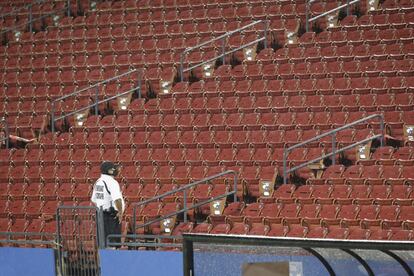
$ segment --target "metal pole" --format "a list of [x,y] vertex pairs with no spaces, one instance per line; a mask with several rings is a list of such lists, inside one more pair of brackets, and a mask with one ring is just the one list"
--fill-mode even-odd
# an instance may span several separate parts
[[283,156],[283,184],[287,184],[287,149],[284,149]]
[[184,55],[186,52],[185,50],[180,56],[180,72],[181,82],[183,82],[184,78],[183,73],[183,69]]
[[264,48],[267,48],[268,47],[267,34],[268,34],[269,22],[270,21],[266,20],[264,22]]
[[56,240],[57,238],[58,252],[58,258],[59,270],[61,275],[65,275],[63,273],[62,253],[63,245],[61,244],[61,240],[60,233],[61,235],[60,222],[61,219],[59,211],[59,206],[56,211],[56,224],[57,235]]
[[306,24],[306,32],[309,32],[309,8],[310,4],[307,0],[305,7]]
[[183,196],[184,206],[183,206],[185,211],[184,214],[184,223],[188,222],[187,221],[187,212],[188,214],[187,205],[187,193],[185,189],[183,191]]
[[70,17],[71,16],[70,7],[70,0],[67,0],[67,16]]
[[98,115],[99,111],[98,109],[98,105],[99,99],[98,101],[99,93],[99,87],[97,86],[95,90],[95,115]]
[[235,172],[234,177],[234,192],[235,190],[234,198],[234,202],[237,202],[237,181],[238,183],[237,179],[237,175]]
[[32,24],[33,18],[32,9],[32,5],[30,5],[29,8],[29,31],[32,32],[33,32],[33,22]]
[[347,16],[351,15],[350,14],[350,7],[349,0],[347,0]]
[[5,145],[8,150],[9,146],[9,142],[10,144],[9,137],[9,132],[7,120],[4,117],[3,119],[4,126],[5,132]]
[[380,118],[380,126],[381,136],[382,134],[380,141],[381,148],[383,145],[384,147],[384,122],[383,118],[384,119],[382,115]]
[[138,98],[141,98],[142,97],[141,86],[142,85],[141,80],[141,70],[138,70]]
[[336,145],[336,132],[332,134],[332,152],[333,154],[331,158],[332,158],[332,165],[335,165]]
[[225,51],[226,41],[225,41],[227,37],[223,37],[222,40],[222,56],[223,54],[222,59],[222,63],[224,66],[225,62]]
[[183,243],[183,247],[182,245],[183,251],[183,259],[184,275],[187,276],[194,276],[194,258],[193,247],[193,243],[192,241],[187,239],[184,236]]
[[54,119],[55,115],[55,103],[56,102],[52,101],[51,106],[51,129],[53,134],[55,131],[55,117]]
[[96,225],[97,223],[98,248],[102,249],[105,248],[106,240],[106,238],[104,232],[104,227],[103,210],[101,205],[100,209],[98,209],[96,213],[97,214]]
[[136,209],[137,205],[134,205],[133,210],[133,234],[136,234]]

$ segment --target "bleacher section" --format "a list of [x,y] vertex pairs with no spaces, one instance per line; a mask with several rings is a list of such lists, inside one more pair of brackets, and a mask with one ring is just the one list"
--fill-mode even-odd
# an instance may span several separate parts
[[[55,213],[58,205],[88,205],[93,183],[99,176],[99,165],[102,160],[112,160],[123,164],[119,179],[128,206],[124,233],[131,231],[133,203],[150,198],[194,181],[227,170],[234,170],[239,174],[238,203],[228,199],[222,215],[211,215],[208,208],[202,208],[190,216],[191,221],[185,224],[180,217],[171,233],[162,233],[159,223],[138,232],[178,235],[184,231],[297,237],[414,240],[414,135],[414,1],[382,0],[371,10],[365,0],[351,7],[352,16],[342,11],[335,14],[337,21],[331,25],[325,16],[310,26],[312,30],[305,32],[305,1],[291,1],[145,0],[103,1],[90,9],[86,4],[71,17],[61,17],[59,22],[35,33],[25,33],[0,48],[0,112],[7,122],[11,134],[27,138],[37,138],[39,142],[0,149],[0,231],[29,232],[55,232]],[[289,175],[289,184],[281,185],[284,148],[373,114],[383,114],[386,128],[386,144],[382,147],[375,141],[366,145],[363,157],[358,147],[337,156],[335,166],[325,159],[316,170],[305,168]],[[142,98],[131,97],[126,110],[111,102],[99,107],[99,115],[92,114],[80,125],[72,117],[56,125],[58,132],[51,133],[51,104],[53,100],[103,80],[127,72],[131,68],[143,69]],[[216,63],[208,75],[200,68],[195,69],[181,81],[179,76],[180,56],[185,49],[251,23],[256,20],[269,20],[268,47],[260,43],[253,50],[258,52],[248,61],[242,50]],[[290,168],[331,151],[332,139],[327,138],[291,152],[287,159]],[[183,206],[183,195],[177,195],[139,210],[137,218],[142,223]],[[376,120],[337,133],[338,146],[345,146],[364,139],[381,128]],[[223,178],[196,188],[190,194],[188,204],[231,190],[231,180]],[[62,100],[55,108],[56,114],[61,115],[92,103],[94,94],[86,94]],[[184,61],[185,65],[194,65],[221,53],[221,43],[213,43],[187,55]],[[122,79],[99,90],[100,100],[136,86],[138,80],[136,76]],[[234,49],[263,33],[263,25],[232,35],[228,40],[228,49]],[[316,1],[310,6],[313,17],[338,6],[341,1]],[[263,194],[263,181],[271,181],[271,193]],[[163,81],[171,84],[167,92],[163,88]]]

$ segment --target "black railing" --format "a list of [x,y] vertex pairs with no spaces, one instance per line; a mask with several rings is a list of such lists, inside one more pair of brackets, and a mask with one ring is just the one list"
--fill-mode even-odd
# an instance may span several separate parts
[[3,142],[5,143],[5,147],[8,148],[9,148],[9,129],[8,124],[6,118],[2,117],[4,118],[1,118],[0,123],[2,126],[2,132],[4,136],[5,137],[0,137],[0,145],[4,143]]
[[[288,173],[292,172],[296,170],[304,167],[308,165],[324,159],[328,157],[332,157],[332,164],[335,165],[335,158],[336,154],[355,147],[359,145],[364,144],[375,139],[380,139],[381,147],[384,142],[384,119],[382,114],[375,114],[353,122],[338,128],[327,132],[292,146],[284,150],[283,159],[283,183],[286,184],[287,180]],[[316,141],[327,136],[332,136],[332,152],[326,154],[322,156],[306,162],[292,168],[287,169],[287,157],[289,152],[297,148],[302,147],[309,143]],[[340,149],[336,149],[336,133],[343,130],[347,129],[359,124],[376,118],[380,118],[380,134],[374,135],[350,145],[344,147]]]
[[[141,98],[141,83],[142,73],[140,69],[133,69],[126,72],[111,78],[102,81],[94,84],[90,86],[73,92],[67,95],[58,98],[52,101],[51,108],[51,129],[53,133],[55,130],[55,122],[63,119],[69,116],[71,116],[82,111],[88,110],[94,106],[94,111],[97,116],[99,112],[98,107],[101,104],[120,97],[137,91],[138,98]],[[122,92],[116,95],[106,98],[102,100],[99,100],[99,87],[104,84],[121,78],[132,73],[138,73],[137,86],[127,91]],[[62,101],[70,97],[76,96],[90,90],[95,88],[94,103],[62,115],[55,118],[55,107],[57,102]]]
[[[182,187],[176,189],[165,193],[147,200],[145,200],[134,205],[133,210],[133,228],[135,234],[137,228],[141,228],[149,225],[163,220],[167,218],[175,216],[179,214],[184,214],[184,222],[187,222],[187,211],[197,208],[201,206],[219,199],[225,198],[228,196],[233,195],[234,202],[237,202],[237,172],[230,170],[217,174],[203,179],[186,185]],[[136,223],[136,211],[139,206],[147,204],[151,202],[160,200],[165,197],[171,195],[178,193],[179,192],[183,192],[183,208],[179,210],[157,218],[153,220],[149,221],[137,226]],[[233,191],[228,192],[211,198],[192,205],[187,208],[187,190],[200,184],[206,183],[213,180],[229,174],[232,174],[234,183],[233,184]]]
[[331,10],[325,12],[321,14],[311,18],[309,18],[310,14],[309,15],[310,10],[310,6],[312,3],[318,1],[316,0],[311,0],[306,3],[306,30],[308,33],[309,29],[309,23],[310,23],[320,18],[325,16],[342,9],[346,7],[347,11],[347,16],[351,15],[350,14],[350,5],[354,4],[360,1],[361,0],[352,0],[354,1],[347,0],[345,4],[339,6]]
[[[180,57],[180,72],[181,82],[184,78],[184,73],[192,70],[205,64],[210,63],[220,58],[222,58],[223,65],[225,62],[225,57],[226,55],[240,50],[255,44],[261,41],[264,41],[264,47],[268,47],[267,46],[268,21],[264,20],[260,20],[251,23],[238,29],[231,31],[210,40],[184,50]],[[222,54],[187,68],[184,68],[184,59],[187,54],[195,49],[197,49],[214,42],[219,40],[223,41],[222,42]],[[258,24],[264,24],[264,33],[263,37],[261,37],[255,40],[245,44],[235,49],[230,50],[226,52],[226,44],[227,38],[236,33],[239,33],[244,30],[252,27]]]

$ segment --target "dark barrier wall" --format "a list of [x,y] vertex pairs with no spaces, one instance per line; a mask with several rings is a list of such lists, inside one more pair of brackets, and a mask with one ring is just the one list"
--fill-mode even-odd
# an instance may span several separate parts
[[40,276],[38,275],[47,276],[56,276],[55,267],[54,253],[52,249],[30,248],[23,248],[1,247],[0,250],[0,275],[15,276]]
[[158,275],[168,276],[183,275],[183,257],[181,252],[148,251],[135,251],[113,250],[100,250],[101,270],[101,276],[110,276],[114,275],[131,276],[145,275],[146,276],[160,276]]

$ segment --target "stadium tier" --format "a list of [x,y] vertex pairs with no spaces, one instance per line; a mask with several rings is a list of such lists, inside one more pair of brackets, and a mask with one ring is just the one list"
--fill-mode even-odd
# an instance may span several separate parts
[[[122,1],[81,1],[82,7],[71,1],[70,16],[63,12],[49,20],[37,21],[28,32],[27,9],[12,11],[32,1],[0,1],[1,25],[3,44],[0,48],[0,111],[4,134],[36,141],[30,143],[9,139],[9,149],[4,143],[0,151],[0,226],[2,232],[28,232],[55,233],[56,208],[60,205],[88,206],[94,182],[100,175],[99,164],[105,159],[123,164],[119,179],[127,205],[123,234],[131,233],[135,230],[132,226],[181,209],[185,202],[188,206],[233,190],[231,177],[222,177],[192,188],[186,198],[177,193],[142,207],[133,215],[134,204],[228,170],[238,172],[237,203],[229,196],[218,214],[203,206],[191,211],[187,223],[178,215],[173,226],[167,230],[158,222],[136,231],[140,234],[179,235],[183,232],[262,235],[313,238],[414,240],[414,0],[363,1],[351,6],[349,16],[345,8],[313,21],[307,29],[306,1],[190,0],[166,0],[152,1],[126,0]],[[373,114],[381,114],[384,119],[384,145],[375,140],[287,174],[289,184],[283,184],[283,156],[287,148]],[[381,131],[382,125],[374,119],[337,133],[335,143],[329,136],[288,152],[286,167],[290,168],[332,152],[332,146],[345,147]],[[310,16],[315,17],[339,6],[342,1],[314,1],[310,5]],[[64,8],[67,1],[46,1],[33,5],[34,16]],[[219,40],[208,43],[211,39],[258,21],[268,22],[229,35],[224,44]],[[102,102],[94,109],[95,99],[104,100],[129,90],[128,97]],[[183,64],[189,68],[212,59],[212,64],[182,72]],[[89,105],[85,115],[66,115]],[[216,59],[224,49],[233,52]],[[264,33],[267,40],[254,43]],[[128,74],[132,68],[139,70],[140,74]],[[82,89],[87,92],[64,97]],[[98,89],[88,87],[102,81]],[[25,239],[46,239],[34,235]],[[249,52],[241,46],[250,43]],[[124,74],[111,82],[103,81]]]

